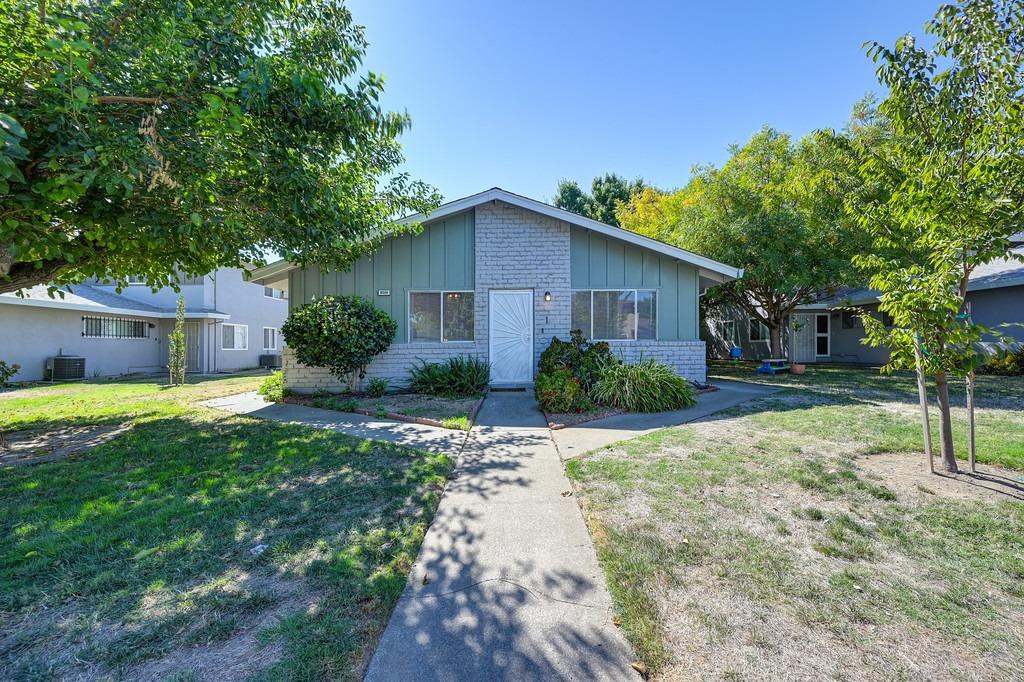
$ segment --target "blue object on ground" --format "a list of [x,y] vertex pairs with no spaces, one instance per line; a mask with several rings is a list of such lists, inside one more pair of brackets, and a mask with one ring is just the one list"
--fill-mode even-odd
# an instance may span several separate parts
[[784,371],[789,371],[790,367],[787,359],[764,359],[760,368],[756,370],[759,373],[771,375]]

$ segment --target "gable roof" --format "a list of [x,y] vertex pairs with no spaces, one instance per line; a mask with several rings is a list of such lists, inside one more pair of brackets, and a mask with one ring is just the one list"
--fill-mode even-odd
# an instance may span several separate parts
[[[86,284],[77,284],[72,286],[62,287],[63,297],[59,294],[50,297],[47,285],[38,285],[22,290],[20,297],[14,293],[0,294],[0,304],[5,304],[84,311],[88,312],[121,315],[130,315],[153,318],[174,318],[177,310],[153,305]],[[186,308],[186,318],[199,318],[228,319],[230,315],[206,308]]]
[[[968,292],[1019,286],[1024,286],[1024,261],[1010,257],[996,259],[986,264],[977,266],[969,278]],[[819,299],[816,303],[801,307],[829,307],[847,305],[860,305],[878,302],[880,295],[878,291],[868,288],[858,288],[841,291],[833,296]],[[1010,253],[1024,258],[1024,247],[1011,249]]]
[[[418,213],[404,217],[397,222],[401,224],[428,222],[444,218],[492,201],[499,201],[584,228],[664,255],[695,266],[699,271],[701,277],[720,283],[742,278],[743,270],[642,235],[577,214],[497,187],[493,188],[443,204],[429,213]],[[252,281],[268,280],[298,266],[280,261],[252,271]]]

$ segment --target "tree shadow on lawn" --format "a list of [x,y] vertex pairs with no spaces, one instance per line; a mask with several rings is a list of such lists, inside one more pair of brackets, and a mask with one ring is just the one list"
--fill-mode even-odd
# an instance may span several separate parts
[[[746,417],[765,427],[765,438],[770,442],[775,429],[799,436],[841,443],[856,457],[865,458],[889,454],[923,460],[923,436],[917,409],[893,410],[886,407],[886,402],[849,396],[790,391],[757,399],[698,420],[693,424],[708,423]],[[1024,468],[1024,440],[1013,437],[1016,426],[1011,415],[981,412],[977,416],[977,450],[980,464],[988,464],[995,468],[986,472],[984,465],[974,473],[968,471],[966,461],[959,460],[961,471],[955,476],[940,469],[938,416],[936,406],[930,405],[935,475],[988,490],[995,494],[1019,500],[1024,499],[1024,475],[1016,476],[1012,469]],[[965,421],[960,415],[954,414],[955,451],[962,457],[967,451]]]
[[[564,496],[552,474],[562,475],[557,457],[540,450],[552,448],[546,428],[495,431],[484,425],[468,443],[425,541],[424,546],[369,669],[366,680],[504,679],[535,680],[571,677],[578,679],[632,679],[629,650],[615,630],[590,542],[537,527],[546,519],[581,513],[572,497]],[[523,504],[522,491],[530,494]]]
[[0,642],[0,676],[69,674],[85,665],[98,675],[126,674],[147,662],[177,655],[184,666],[192,659],[180,652],[197,645],[196,658],[212,642],[224,643],[268,625],[262,615],[315,593],[316,607],[294,613],[274,612],[280,623],[258,637],[259,648],[242,653],[285,675],[352,677],[399,595],[452,463],[449,457],[308,428],[237,417],[210,420],[170,417],[140,422],[128,433],[91,451],[89,458],[5,470],[0,482],[5,504],[0,512],[0,533],[13,540],[0,555],[0,610],[9,626]]

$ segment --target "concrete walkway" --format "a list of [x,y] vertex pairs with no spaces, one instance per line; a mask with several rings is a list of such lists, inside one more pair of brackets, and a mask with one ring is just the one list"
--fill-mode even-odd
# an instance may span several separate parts
[[578,426],[551,431],[551,435],[563,459],[570,459],[619,441],[640,436],[661,429],[694,421],[754,399],[774,393],[782,389],[764,385],[723,380],[716,380],[714,384],[720,390],[698,395],[696,406],[680,410],[646,414],[624,414],[587,422]]
[[559,458],[573,457],[608,444],[700,418],[778,390],[760,385],[719,381],[721,390],[699,396],[696,408],[648,415],[621,415],[562,430],[549,431],[530,391],[490,393],[470,434],[296,405],[268,403],[254,392],[207,401],[205,405],[238,413],[341,431],[346,434],[461,455],[453,479],[449,482],[405,587],[364,678],[370,682],[456,680],[639,680],[630,665],[634,655],[620,632],[612,623],[611,601],[591,539]]
[[448,485],[401,598],[369,666],[366,679],[371,682],[426,680],[634,680],[631,650],[613,623],[610,598],[579,508],[572,497],[562,495],[571,489],[559,458],[531,392],[491,392],[467,441],[454,478]]
[[359,438],[380,440],[440,452],[445,452],[457,456],[466,438],[466,432],[425,425],[387,420],[357,414],[322,409],[301,405],[268,402],[255,392],[248,392],[201,402],[206,406],[231,412],[279,421],[303,424],[319,428],[334,430]]

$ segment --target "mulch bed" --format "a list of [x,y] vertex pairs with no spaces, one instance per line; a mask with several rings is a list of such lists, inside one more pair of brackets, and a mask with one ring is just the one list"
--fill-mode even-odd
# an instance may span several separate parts
[[[626,410],[614,408],[600,408],[594,411],[575,413],[549,413],[542,410],[550,430],[557,430],[575,426],[585,423],[621,414],[627,414]],[[706,388],[694,389],[694,395],[699,395],[716,391],[720,389],[709,384]]]
[[[443,428],[447,428],[441,419],[403,414],[403,413],[389,410],[382,414],[378,410],[364,407],[357,407],[347,412],[365,416],[374,417],[409,423],[413,423]],[[281,402],[317,407],[314,403],[316,399],[312,396],[300,395],[284,396]],[[467,417],[471,425],[475,422],[476,417],[486,397],[486,394],[477,399],[469,409]],[[373,400],[363,396],[336,395],[332,397],[342,401],[349,398],[362,401]],[[414,394],[391,394],[392,396],[399,395],[416,395]],[[384,401],[389,396],[384,396],[379,400]]]

